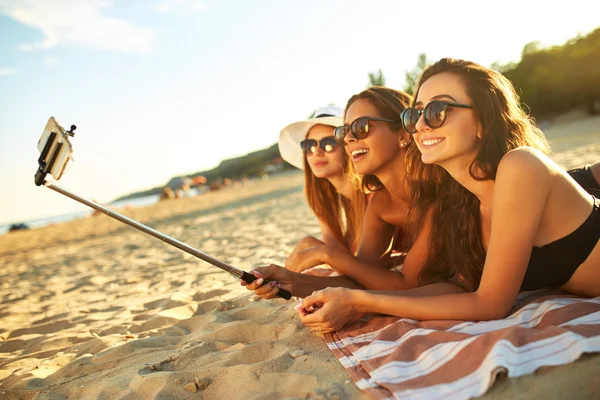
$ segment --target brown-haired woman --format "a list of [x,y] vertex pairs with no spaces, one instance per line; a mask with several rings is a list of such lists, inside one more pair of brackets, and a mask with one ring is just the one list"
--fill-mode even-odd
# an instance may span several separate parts
[[358,187],[360,179],[354,171],[353,166],[344,150],[336,140],[333,134],[334,128],[343,123],[343,109],[333,106],[327,106],[316,109],[312,118],[290,124],[281,130],[278,145],[283,160],[304,171],[305,183],[305,193],[308,204],[318,218],[323,241],[308,235],[300,241],[286,260],[285,267],[296,272],[301,272],[307,269],[301,267],[299,262],[306,250],[319,245],[334,247],[354,255],[359,245],[363,219],[367,202],[366,196]]
[[[411,137],[402,127],[399,115],[411,103],[411,97],[405,93],[384,87],[372,87],[350,98],[345,111],[345,125],[336,128],[337,139],[345,141],[346,152],[351,155],[356,172],[364,177],[366,187],[374,192],[369,200],[363,224],[362,240],[356,257],[335,247],[320,245],[305,250],[296,267],[302,269],[325,263],[345,276],[333,278],[309,277],[294,273],[275,265],[256,269],[253,273],[260,278],[246,287],[265,299],[274,297],[278,289],[276,285],[291,292],[295,296],[305,297],[315,290],[336,286],[357,287],[378,290],[406,289],[416,287],[420,268],[427,255],[428,226],[425,222],[418,239],[412,245],[404,260],[401,273],[385,268],[390,263],[387,257],[393,237],[401,239],[405,226],[409,195],[405,179],[407,149],[411,147]],[[268,285],[262,285],[265,279],[273,281]]]
[[442,59],[425,70],[417,86],[415,106],[404,111],[402,117],[405,129],[413,134],[418,148],[409,151],[413,218],[418,220],[428,216],[432,218],[430,256],[419,276],[419,284],[435,286],[441,279],[463,289],[461,293],[432,296],[414,296],[409,292],[368,292],[338,288],[319,291],[304,299],[303,306],[310,309],[319,304],[319,310],[302,318],[303,322],[316,331],[325,332],[339,329],[348,321],[365,312],[389,314],[422,320],[433,319],[486,320],[506,317],[520,291],[554,287],[582,296],[600,296],[600,201],[588,193],[546,155],[549,150],[544,136],[523,111],[512,85],[502,74],[469,61]]

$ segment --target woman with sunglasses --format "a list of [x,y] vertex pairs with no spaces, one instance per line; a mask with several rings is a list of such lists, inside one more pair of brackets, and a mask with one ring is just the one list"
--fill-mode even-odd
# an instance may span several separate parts
[[[362,223],[367,201],[366,196],[359,188],[359,180],[346,154],[333,135],[334,128],[342,123],[342,109],[334,106],[319,107],[311,119],[295,122],[287,126],[281,131],[278,145],[282,158],[295,167],[304,170],[306,199],[309,205],[317,217],[320,225],[323,241],[319,240],[312,236],[307,236],[298,243],[286,260],[285,267],[293,271],[302,272],[308,268],[302,268],[300,261],[307,249],[320,245],[327,245],[355,255],[357,250],[362,230]],[[312,273],[331,273],[331,271],[322,268],[312,270]]]
[[[351,157],[357,173],[363,176],[365,187],[374,192],[368,203],[364,221],[361,244],[356,257],[335,247],[319,245],[306,250],[298,260],[300,269],[326,263],[344,276],[335,278],[311,277],[295,273],[275,265],[255,269],[253,273],[259,278],[246,287],[265,299],[275,297],[279,288],[286,289],[296,296],[305,297],[314,291],[328,287],[361,287],[374,290],[398,290],[416,287],[420,268],[428,254],[428,234],[429,224],[425,221],[418,237],[411,246],[404,259],[401,273],[386,268],[389,264],[388,254],[393,239],[403,245],[403,238],[410,195],[405,181],[407,149],[411,147],[411,137],[402,127],[399,115],[410,103],[411,97],[405,93],[383,87],[372,87],[350,98],[346,107],[345,124],[335,130],[336,139],[345,141],[346,151]],[[457,291],[453,285],[439,285],[431,289],[436,293]],[[272,281],[263,286],[265,280]]]
[[563,170],[547,156],[549,149],[544,136],[523,111],[512,85],[502,74],[469,61],[442,59],[425,70],[417,86],[415,106],[401,113],[405,129],[412,134],[417,145],[408,154],[411,196],[410,215],[417,221],[429,215],[432,219],[430,254],[418,277],[421,288],[438,285],[440,281],[452,283],[463,292],[436,296],[420,296],[405,292],[370,292],[338,288],[319,291],[304,299],[303,308],[318,310],[301,318],[304,324],[321,333],[336,330],[362,313],[379,313],[423,320],[433,319],[486,320],[501,318],[507,315],[520,291],[553,287],[581,296],[600,296],[600,201],[585,191]]

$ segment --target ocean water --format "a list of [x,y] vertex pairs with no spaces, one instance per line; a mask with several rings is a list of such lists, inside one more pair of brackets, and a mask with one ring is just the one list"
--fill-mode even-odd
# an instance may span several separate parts
[[[51,216],[34,220],[13,222],[14,223],[24,223],[30,228],[36,228],[45,226],[50,224],[66,222],[86,217],[92,214],[93,209],[89,208],[88,210],[81,211],[73,213]],[[142,207],[154,204],[159,201],[159,195],[150,195],[132,199],[118,201],[104,205],[111,208],[134,207],[132,208]],[[8,224],[0,225],[0,235],[3,235],[7,233],[12,223]],[[191,192],[190,195],[194,195]]]
[[[7,234],[9,229],[12,224],[20,223],[24,223],[30,228],[36,228],[45,226],[51,224],[60,223],[82,218],[89,216],[94,210],[90,208],[86,210],[73,213],[58,215],[27,221],[14,221],[11,223],[0,225],[0,235]],[[142,207],[154,204],[159,201],[159,194],[155,195],[151,195],[125,200],[117,201],[107,204],[102,204],[105,206],[118,209],[126,206],[134,208]],[[207,189],[203,189],[191,188],[185,196],[193,197],[208,191]],[[277,175],[295,174],[302,173],[296,170],[288,170],[277,173]],[[265,179],[268,179],[268,175],[267,177],[250,179],[250,181]]]

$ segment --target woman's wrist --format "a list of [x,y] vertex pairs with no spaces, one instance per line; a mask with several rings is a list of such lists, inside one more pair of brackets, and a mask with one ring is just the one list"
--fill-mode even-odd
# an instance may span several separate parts
[[310,250],[312,262],[313,266],[329,263],[329,247],[325,244],[320,244],[315,246]]
[[323,245],[319,250],[320,255],[319,255],[323,263],[328,265],[339,272],[341,272],[338,267],[340,263],[336,262],[337,254],[340,250],[339,248],[332,246]]
[[298,294],[298,288],[302,288],[302,285],[298,280],[297,278],[302,276],[302,274],[296,273],[292,271],[290,271],[289,277],[291,285],[291,289],[290,292],[292,296],[303,297]]
[[368,303],[368,292],[363,290],[355,289],[350,289],[348,292],[348,300],[354,310],[358,313],[364,314],[369,312],[368,309],[369,308]]
[[330,246],[329,246],[325,244],[320,244],[322,245],[318,245],[318,251],[319,257],[322,262],[322,263],[326,263],[329,264],[330,255],[329,252]]

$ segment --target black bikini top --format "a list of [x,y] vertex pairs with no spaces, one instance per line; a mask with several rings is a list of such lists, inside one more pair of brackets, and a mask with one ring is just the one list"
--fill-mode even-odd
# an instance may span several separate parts
[[520,290],[535,290],[547,287],[559,287],[565,284],[590,254],[596,245],[600,237],[600,199],[594,197],[594,205],[591,213],[582,225],[570,234],[562,238],[541,247],[533,247],[528,267]]

